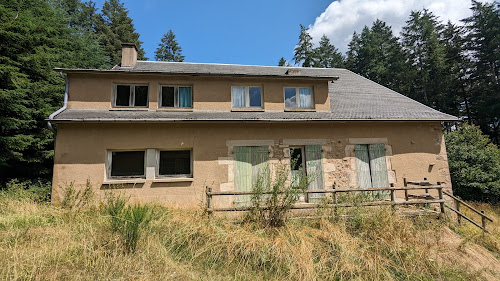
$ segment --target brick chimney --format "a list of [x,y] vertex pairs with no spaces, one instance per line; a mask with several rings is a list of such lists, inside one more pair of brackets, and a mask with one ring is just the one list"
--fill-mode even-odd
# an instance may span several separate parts
[[135,44],[133,43],[123,43],[121,44],[122,48],[122,54],[121,67],[131,67],[135,65],[137,61],[137,48]]

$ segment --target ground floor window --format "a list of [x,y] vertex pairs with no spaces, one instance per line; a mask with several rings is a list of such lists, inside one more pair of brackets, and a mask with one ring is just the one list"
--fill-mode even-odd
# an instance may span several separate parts
[[356,167],[358,180],[358,186],[362,188],[381,187],[389,187],[388,180],[385,148],[385,144],[355,144]]
[[158,172],[159,176],[189,177],[192,177],[192,171],[191,150],[172,150],[170,151],[159,151],[159,159]]
[[[305,175],[311,178],[311,181],[308,187],[308,190],[324,190],[323,178],[322,159],[321,151],[322,153],[321,145],[306,145],[304,146],[295,146],[290,148],[291,177],[292,181],[299,181],[301,176]],[[309,193],[305,200],[309,202],[318,202],[324,194],[320,193]]]
[[[265,173],[269,173],[268,165],[269,155],[269,151],[268,146],[235,146],[234,149],[235,175],[235,191],[252,191],[254,185],[256,184],[259,177],[265,177]],[[251,195],[240,195],[235,197],[235,206],[246,206],[250,201]]]
[[110,156],[108,167],[110,177],[119,178],[124,178],[145,177],[145,151],[111,151]]

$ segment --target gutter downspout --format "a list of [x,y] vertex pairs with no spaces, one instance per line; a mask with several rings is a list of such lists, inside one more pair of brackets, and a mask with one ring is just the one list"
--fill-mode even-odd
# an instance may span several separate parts
[[63,111],[67,108],[68,98],[68,93],[69,83],[66,75],[64,75],[62,71],[58,74],[65,80],[65,88],[63,105],[61,108],[49,115],[49,120],[47,123],[48,128],[55,134],[56,134],[56,130],[55,129],[52,125],[51,120],[53,120],[54,117]]

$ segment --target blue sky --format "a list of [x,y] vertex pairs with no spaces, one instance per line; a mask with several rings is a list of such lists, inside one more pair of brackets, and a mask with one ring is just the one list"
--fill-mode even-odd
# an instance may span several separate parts
[[[251,1],[231,0],[168,0],[164,1],[158,0],[122,0],[128,10],[149,59],[154,61],[154,53],[163,34],[171,28],[176,35],[177,40],[182,47],[186,62],[220,63],[262,65],[275,65],[282,56],[289,61],[292,59],[294,46],[298,41],[300,30],[299,23],[308,27],[316,44],[324,33],[340,51],[345,52],[354,31],[360,32],[365,25],[370,26],[373,21],[380,18],[392,27],[397,36],[412,10],[428,9],[445,22],[449,20],[456,23],[470,15],[470,0],[295,0],[278,1],[274,0],[255,0]],[[101,7],[105,0],[95,0],[97,7]],[[483,2],[491,2],[495,0],[479,0]]]
[[[242,1],[234,0],[210,1],[206,0],[202,1],[181,0],[173,1],[147,0],[142,1],[122,0],[129,12],[144,48],[149,59],[154,61],[154,52],[163,34],[171,28],[177,38],[187,62],[198,62],[267,65],[276,65],[281,56],[290,59],[293,55],[293,49],[298,40],[300,31],[299,24],[308,25],[314,22],[315,18],[330,4],[332,0],[289,0],[285,1],[265,0]],[[98,0],[97,7],[101,8],[104,0]]]

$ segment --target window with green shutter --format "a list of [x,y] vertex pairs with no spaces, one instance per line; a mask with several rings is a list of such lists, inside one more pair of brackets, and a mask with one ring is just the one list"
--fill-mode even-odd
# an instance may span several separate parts
[[[308,187],[308,190],[323,190],[324,188],[323,180],[322,157],[322,150],[321,145],[304,145],[306,146],[292,147],[290,148],[291,166],[291,172],[292,180],[298,180],[297,176],[305,173],[309,177],[311,177],[311,181]],[[307,200],[309,202],[320,202],[324,194],[322,193],[309,193]]]
[[[236,191],[252,191],[252,189],[262,172],[270,172],[267,168],[269,156],[268,146],[234,146],[235,179],[234,179]],[[248,205],[252,195],[238,195],[235,199],[235,206],[239,207]]]
[[385,144],[355,144],[356,167],[358,179],[358,185],[360,188],[383,187],[388,187],[387,167],[386,163]]

